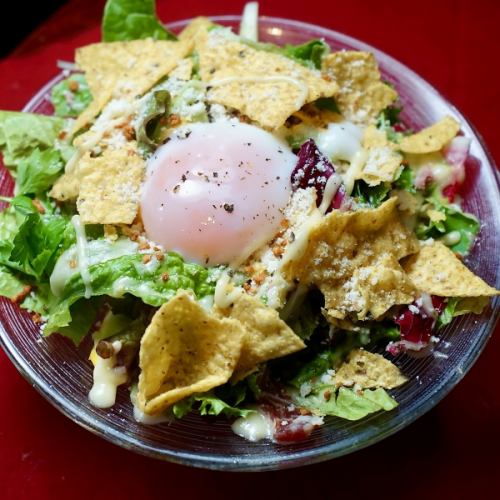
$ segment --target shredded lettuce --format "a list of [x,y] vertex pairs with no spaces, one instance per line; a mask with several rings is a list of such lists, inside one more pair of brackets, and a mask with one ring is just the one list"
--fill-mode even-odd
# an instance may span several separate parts
[[90,92],[88,84],[84,75],[80,73],[75,73],[57,84],[52,88],[51,97],[55,115],[61,117],[76,117],[85,110],[92,100],[92,96]]
[[135,40],[139,39],[152,38],[156,40],[177,40],[174,34],[165,28],[156,15],[155,6],[155,0],[108,0],[105,6],[102,24],[102,40],[105,42]]
[[319,415],[329,415],[353,421],[361,419],[368,415],[382,410],[389,411],[397,407],[398,403],[382,388],[372,389],[366,389],[363,391],[356,391],[350,388],[342,387],[338,390],[333,386],[324,385],[314,389],[312,393],[304,397],[296,396],[295,401],[298,405],[306,408]]
[[27,159],[36,148],[42,150],[49,149],[53,149],[56,142],[61,131],[65,127],[66,121],[60,117],[49,116],[18,112],[0,111],[0,150],[3,154],[3,161],[6,167],[15,168],[21,160]]

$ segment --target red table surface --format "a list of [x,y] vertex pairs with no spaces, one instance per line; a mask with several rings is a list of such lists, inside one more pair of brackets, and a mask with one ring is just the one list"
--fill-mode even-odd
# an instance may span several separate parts
[[[148,459],[116,447],[77,426],[51,406],[24,381],[4,354],[0,351],[0,499],[109,498],[148,498],[162,495],[171,498],[203,498],[300,497],[369,497],[442,498],[493,497],[500,484],[498,448],[500,444],[500,394],[498,390],[498,353],[500,349],[500,335],[497,331],[479,360],[462,382],[435,408],[406,429],[378,444],[349,456],[296,470],[262,473],[258,475],[204,471]],[[469,118],[484,138],[495,158],[500,158],[498,84],[500,78],[498,25],[500,20],[500,1],[423,0],[419,2],[354,0],[342,2],[295,2],[280,0],[261,2],[261,14],[297,19],[331,28],[366,41],[406,64],[430,82]],[[72,60],[75,47],[99,40],[99,26],[103,1],[72,0],[38,29],[8,57],[0,62],[0,109],[19,110],[38,88],[57,73],[56,59]],[[168,2],[159,0],[158,11],[163,21],[188,18],[199,15],[238,14],[245,2],[225,0]]]

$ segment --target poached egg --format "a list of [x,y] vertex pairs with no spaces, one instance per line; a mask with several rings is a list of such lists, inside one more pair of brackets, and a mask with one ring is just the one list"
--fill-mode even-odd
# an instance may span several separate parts
[[203,264],[221,264],[240,263],[258,248],[270,241],[279,230],[285,208],[291,193],[290,177],[297,159],[288,146],[271,134],[253,125],[231,122],[197,123],[177,128],[168,142],[158,148],[148,161],[145,184],[142,191],[141,212],[146,233],[149,239],[160,244],[166,249],[178,252],[187,260]]

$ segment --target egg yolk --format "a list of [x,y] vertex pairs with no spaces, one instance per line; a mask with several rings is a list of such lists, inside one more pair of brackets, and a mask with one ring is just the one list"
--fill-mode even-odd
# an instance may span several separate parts
[[149,160],[141,204],[141,213],[147,237],[167,249],[179,252],[186,260],[206,264],[225,264],[243,260],[259,247],[269,241],[278,232],[291,191],[290,176],[297,158],[288,147],[271,134],[257,127],[243,123],[222,122],[194,124],[177,129],[168,142],[160,147]]

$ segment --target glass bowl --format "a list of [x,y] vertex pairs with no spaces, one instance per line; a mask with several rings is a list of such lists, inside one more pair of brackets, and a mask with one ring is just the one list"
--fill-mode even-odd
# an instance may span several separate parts
[[[266,442],[249,443],[232,433],[229,422],[222,419],[204,419],[196,415],[190,415],[172,424],[145,426],[135,422],[127,390],[122,388],[119,392],[116,405],[110,410],[99,410],[89,404],[87,395],[92,383],[92,367],[87,358],[89,349],[77,348],[66,339],[56,335],[43,339],[29,316],[7,300],[0,300],[0,336],[3,347],[22,375],[51,403],[75,422],[98,435],[122,447],[153,457],[202,468],[253,471],[295,467],[341,456],[377,442],[408,425],[435,405],[459,382],[477,359],[493,331],[500,308],[500,297],[496,297],[481,316],[459,317],[439,333],[440,341],[435,348],[446,356],[417,358],[399,354],[395,361],[410,379],[409,383],[393,392],[400,406],[392,412],[372,416],[356,423],[332,418],[303,441],[285,446]],[[296,21],[262,17],[259,28],[261,40],[279,43],[302,43],[313,38],[324,38],[334,50],[345,49],[368,50],[376,55],[384,78],[396,86],[404,106],[403,120],[410,126],[417,128],[426,126],[448,113],[460,121],[464,134],[472,139],[471,154],[468,164],[468,192],[464,208],[477,215],[482,222],[480,237],[467,260],[470,268],[492,285],[500,286],[498,258],[500,251],[500,224],[497,217],[500,210],[499,183],[496,168],[479,135],[461,114],[432,87],[412,71],[385,54],[361,42],[336,32]],[[51,106],[47,99],[52,86],[63,78],[62,73],[46,85],[25,107],[25,111],[51,114]],[[0,173],[0,192],[9,194],[14,183],[3,169]],[[240,16],[213,17],[216,22],[238,28]],[[179,21],[168,26],[176,32],[189,21]]]

